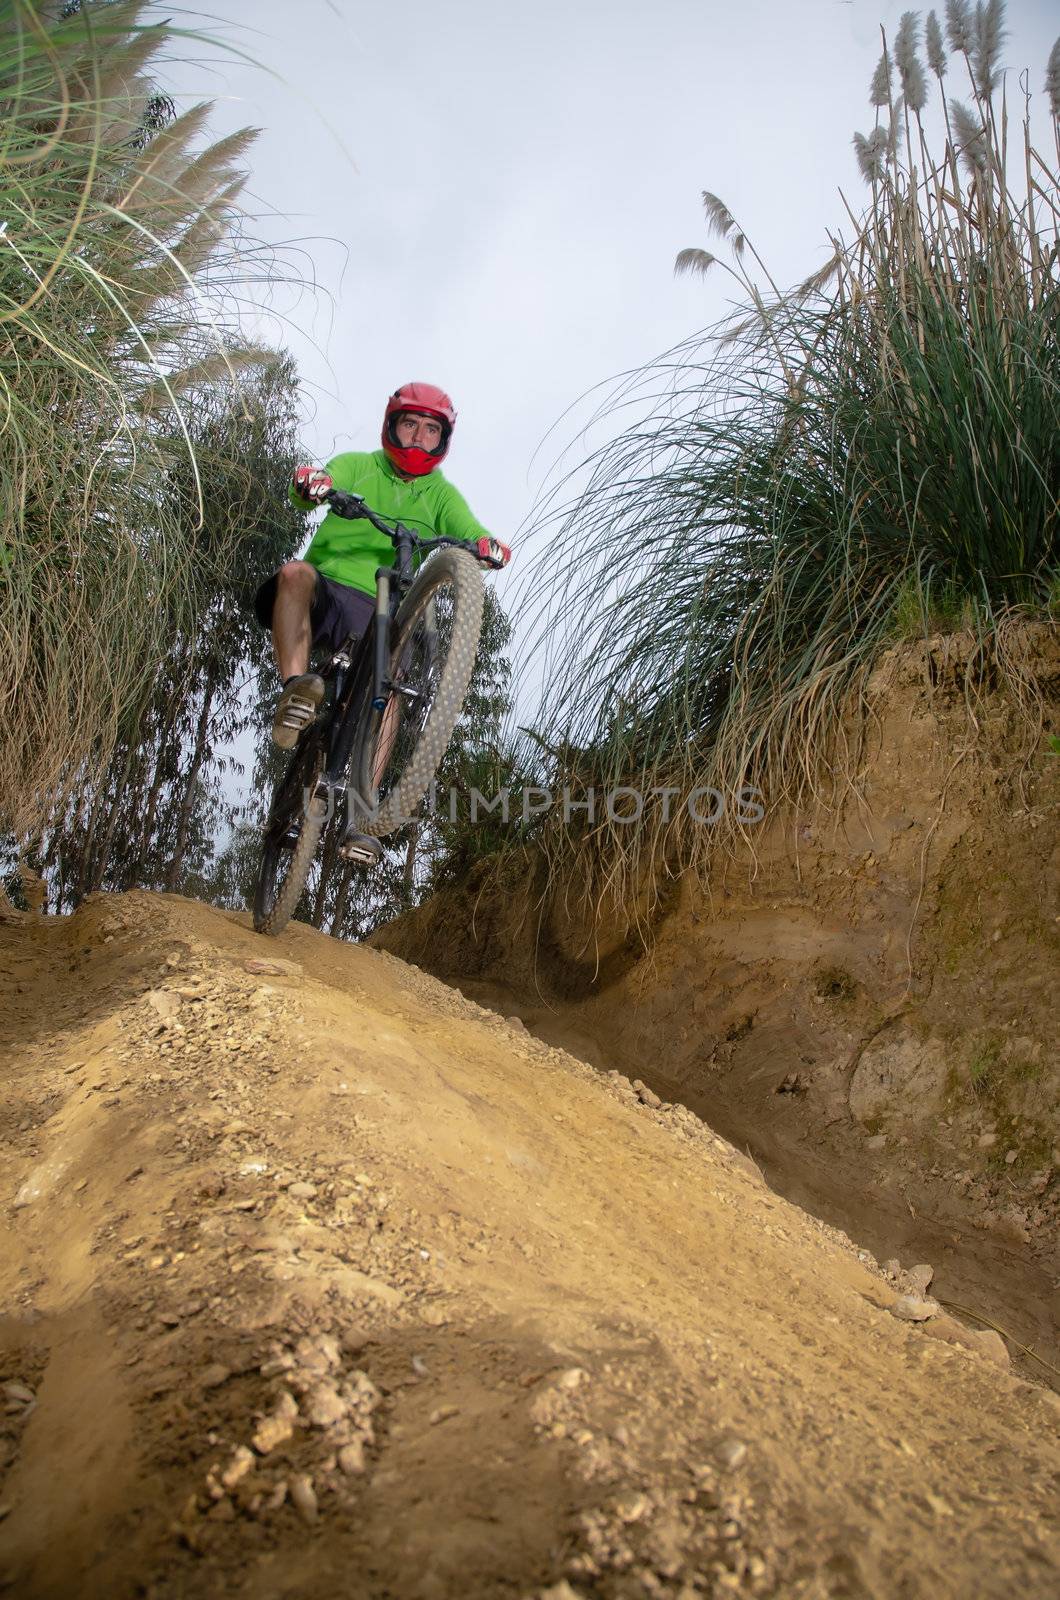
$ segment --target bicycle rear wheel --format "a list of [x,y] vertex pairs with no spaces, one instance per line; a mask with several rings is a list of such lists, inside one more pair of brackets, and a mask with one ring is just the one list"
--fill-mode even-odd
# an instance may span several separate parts
[[324,764],[324,746],[319,728],[306,731],[277,787],[265,826],[253,911],[255,930],[274,937],[283,931],[298,905],[327,817],[327,803],[313,793]]
[[406,822],[429,788],[455,729],[474,667],[482,621],[484,589],[480,568],[472,555],[448,547],[432,555],[416,577],[394,619],[388,675],[394,686],[389,714],[366,707],[357,733],[355,765],[357,792],[371,810],[356,823],[361,831],[382,838]]

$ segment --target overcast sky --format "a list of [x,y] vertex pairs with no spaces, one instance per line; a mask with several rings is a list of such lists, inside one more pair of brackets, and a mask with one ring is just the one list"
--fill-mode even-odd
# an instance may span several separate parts
[[[718,318],[733,290],[724,278],[674,280],[673,257],[682,246],[708,244],[699,198],[704,187],[721,194],[783,285],[799,280],[826,258],[826,229],[843,221],[838,186],[860,205],[864,193],[851,146],[852,131],[873,126],[866,90],[880,50],[880,22],[892,37],[904,6],[894,0],[537,0],[524,6],[473,0],[365,4],[359,0],[221,0],[204,26],[256,60],[256,67],[186,41],[188,60],[168,75],[181,107],[204,95],[219,100],[212,127],[218,134],[250,122],[263,130],[252,156],[251,203],[259,232],[277,241],[300,238],[320,292],[276,303],[291,319],[283,335],[299,362],[314,414],[305,426],[306,453],[321,461],[338,449],[374,449],[386,393],[410,378],[438,382],[451,392],[461,417],[445,469],[492,532],[513,540],[560,446],[572,440],[568,422],[530,459],[559,416],[592,386],[641,363]],[[1010,0],[1005,55],[1011,86],[1025,64],[1039,100],[1058,10],[1043,0]],[[964,96],[963,72],[953,72],[954,91]]]

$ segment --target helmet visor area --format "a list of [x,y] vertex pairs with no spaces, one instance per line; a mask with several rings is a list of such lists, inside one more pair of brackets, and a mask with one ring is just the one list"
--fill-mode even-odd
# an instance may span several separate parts
[[[409,448],[402,446],[396,430],[397,424],[405,418],[426,417],[438,423],[440,428],[440,436],[437,444],[426,453],[436,456],[443,456],[447,449],[451,432],[451,426],[446,418],[429,409],[407,406],[399,408],[387,417],[387,435],[396,448]],[[413,448],[426,448],[421,445]]]

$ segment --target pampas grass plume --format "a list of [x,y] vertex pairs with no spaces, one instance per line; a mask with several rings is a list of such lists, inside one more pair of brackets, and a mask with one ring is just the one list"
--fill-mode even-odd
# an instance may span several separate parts
[[718,196],[708,191],[702,191],[702,201],[709,228],[723,239],[736,228],[736,223],[731,213]]
[[879,107],[889,105],[891,96],[891,69],[889,57],[885,48],[872,78],[870,88],[870,104]]
[[978,0],[975,17],[975,40],[973,60],[975,85],[981,97],[987,98],[997,86],[999,79],[998,64],[1002,44],[1006,35],[1002,25],[1004,18],[1004,0]]
[[925,45],[930,69],[941,79],[946,70],[946,59],[943,43],[942,31],[936,14],[933,10],[928,13],[925,30]]
[[917,52],[919,25],[917,14],[908,10],[902,15],[895,41],[895,59],[906,103],[910,110],[916,113],[923,109],[927,98],[927,88],[926,79]]
[[958,151],[973,176],[980,175],[986,171],[987,159],[985,130],[982,123],[961,102],[950,100],[950,112]]
[[888,132],[881,127],[876,129],[867,137],[858,132],[853,135],[853,142],[861,173],[866,182],[875,183],[882,179],[885,159],[888,147]]
[[975,42],[975,29],[969,0],[947,0],[946,10],[947,22],[947,31],[951,48],[958,53],[970,53]]
[[687,248],[680,251],[675,260],[674,271],[675,275],[690,274],[705,275],[715,263],[716,257],[709,252],[696,248]]
[[[836,275],[842,264],[842,256],[837,250],[827,262],[808,277],[797,287],[796,292],[797,297],[804,298],[821,290]],[[856,135],[855,140],[860,136]]]
[[1049,98],[1052,115],[1060,120],[1060,37],[1058,37],[1050,53],[1045,80],[1045,88]]

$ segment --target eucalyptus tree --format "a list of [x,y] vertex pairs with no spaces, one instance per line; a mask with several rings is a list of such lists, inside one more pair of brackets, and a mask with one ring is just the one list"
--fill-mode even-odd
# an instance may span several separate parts
[[254,725],[260,677],[272,657],[269,639],[252,614],[253,591],[260,577],[293,555],[305,540],[306,518],[289,503],[286,491],[296,456],[298,381],[292,359],[281,355],[242,370],[238,381],[219,379],[196,387],[186,413],[195,457],[177,452],[167,489],[172,514],[193,523],[200,498],[203,514],[192,538],[190,609],[182,596],[162,615],[164,644],[142,679],[142,693],[126,707],[111,759],[101,766],[86,764],[77,795],[56,811],[42,841],[41,862],[54,876],[56,909],[76,902],[92,889],[141,887],[190,890],[208,887],[219,842],[230,831],[239,802],[239,774],[232,746]]

